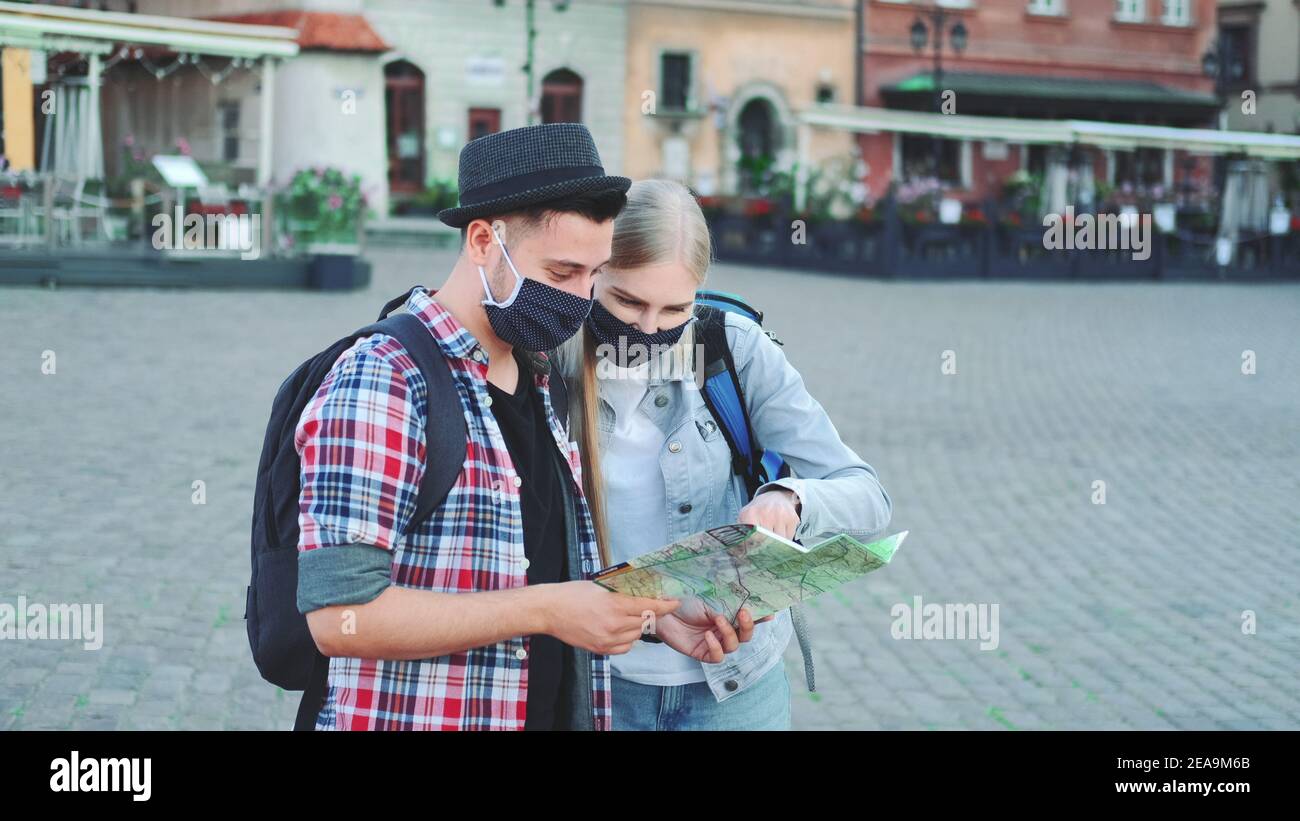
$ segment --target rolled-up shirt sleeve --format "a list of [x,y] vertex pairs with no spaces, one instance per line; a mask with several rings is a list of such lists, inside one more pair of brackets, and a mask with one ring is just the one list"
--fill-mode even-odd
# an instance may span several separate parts
[[407,376],[416,368],[395,340],[378,334],[360,341],[341,356],[304,410],[296,429],[295,444],[300,460],[298,608],[303,614],[330,605],[365,603],[379,596],[392,582],[392,551],[413,515],[424,466],[425,442],[422,416],[416,410]]

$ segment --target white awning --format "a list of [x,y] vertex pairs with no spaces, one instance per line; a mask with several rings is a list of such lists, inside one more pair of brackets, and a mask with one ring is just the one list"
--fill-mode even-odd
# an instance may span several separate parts
[[216,22],[186,18],[101,11],[67,7],[0,2],[0,44],[51,51],[70,50],[107,55],[115,43],[165,47],[171,51],[228,57],[293,57],[298,53],[297,32],[291,28]]
[[1066,121],[1080,143],[1125,150],[1141,147],[1179,149],[1205,154],[1242,153],[1255,157],[1283,160],[1300,158],[1300,136],[1257,132],[1178,128],[1173,127],[1071,120]]
[[799,114],[801,122],[810,126],[841,129],[859,133],[891,132],[924,134],[964,140],[995,140],[1016,143],[1083,144],[1128,151],[1140,147],[1178,149],[1205,154],[1243,153],[1250,156],[1279,160],[1300,159],[1300,136],[1254,132],[1226,131],[1076,120],[1039,120],[920,112],[892,109],[835,105],[817,105]]
[[895,132],[934,135],[955,139],[976,140],[1001,140],[1020,143],[1070,143],[1070,134],[1065,121],[986,117],[954,114],[950,115],[892,109],[823,104],[805,110],[799,117],[809,125],[841,129],[861,133]]

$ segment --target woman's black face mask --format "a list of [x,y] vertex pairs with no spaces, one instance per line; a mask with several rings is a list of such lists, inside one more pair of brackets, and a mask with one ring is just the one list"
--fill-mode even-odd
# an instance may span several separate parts
[[648,360],[650,356],[677,343],[688,326],[694,321],[694,316],[675,327],[649,334],[617,318],[596,299],[586,320],[587,326],[600,346],[608,346],[604,353],[622,367]]

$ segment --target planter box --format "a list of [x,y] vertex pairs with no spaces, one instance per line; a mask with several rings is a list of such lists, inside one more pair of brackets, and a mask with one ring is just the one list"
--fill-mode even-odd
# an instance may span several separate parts
[[971,222],[953,225],[899,221],[896,209],[886,203],[881,220],[866,224],[856,221],[809,222],[804,245],[791,242],[790,222],[781,216],[747,217],[735,214],[712,214],[709,222],[718,261],[883,277],[1113,280],[1192,279],[1252,281],[1300,279],[1300,233],[1244,235],[1241,240],[1231,267],[1216,266],[1213,255],[1214,234],[1183,229],[1171,234],[1152,231],[1149,259],[1133,259],[1131,250],[1050,250],[1043,247],[1044,230],[1039,227]]
[[312,253],[308,271],[308,286],[320,290],[352,290],[367,284],[369,279],[369,268],[360,264],[356,246],[344,244],[314,244],[308,248]]
[[988,230],[982,226],[964,226],[957,224],[916,223],[904,225],[902,233],[902,252],[897,263],[896,276],[928,278],[965,278],[985,276],[988,247]]

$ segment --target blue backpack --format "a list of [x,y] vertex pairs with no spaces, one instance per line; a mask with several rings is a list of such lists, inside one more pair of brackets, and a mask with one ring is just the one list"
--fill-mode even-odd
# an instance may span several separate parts
[[[735,313],[750,319],[762,327],[763,314],[736,295],[719,291],[701,290],[696,293],[697,339],[704,347],[705,377],[703,397],[731,449],[733,473],[743,477],[750,500],[763,483],[792,475],[789,467],[778,453],[763,448],[755,434],[725,331],[726,313]],[[800,605],[790,607],[793,628],[799,642],[808,692],[815,692],[815,679],[811,640],[808,635],[805,615]],[[784,344],[770,331],[764,331],[777,345]]]

